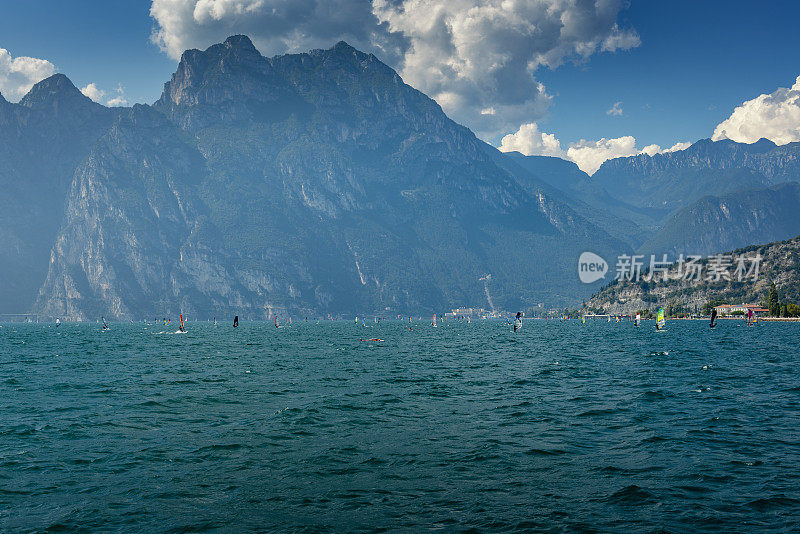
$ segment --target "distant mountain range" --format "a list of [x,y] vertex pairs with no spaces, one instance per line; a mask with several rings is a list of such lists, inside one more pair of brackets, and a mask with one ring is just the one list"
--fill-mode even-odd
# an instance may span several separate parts
[[[71,319],[161,317],[182,312],[195,317],[306,315],[430,313],[457,306],[488,306],[486,288],[500,309],[521,309],[538,302],[574,305],[598,288],[578,282],[576,264],[579,253],[589,250],[606,257],[646,250],[676,251],[697,248],[705,253],[798,234],[796,185],[779,185],[799,180],[798,143],[777,147],[764,139],[752,145],[704,140],[681,152],[610,160],[591,178],[571,163],[555,158],[501,153],[449,119],[434,101],[406,84],[390,67],[342,42],[330,49],[265,58],[245,36],[234,36],[205,50],[187,50],[156,103],[109,109],[88,99],[61,73],[37,83],[17,105],[0,98],[0,212],[0,314],[36,312]],[[492,274],[488,287],[478,278]]]
[[666,253],[673,257],[683,254],[711,255],[723,250],[731,250],[754,244],[786,239],[797,235],[800,230],[800,183],[786,183],[768,188],[744,189],[717,196],[705,196],[688,207],[679,210],[667,220],[662,229],[641,245],[640,250],[647,253]]
[[606,161],[591,178],[615,198],[632,205],[664,212],[671,212],[691,204],[703,196],[724,194],[739,189],[769,186],[791,181],[800,181],[800,142],[779,146],[766,139],[750,144],[742,144],[727,140],[713,142],[705,138],[695,143],[685,150],[651,156],[644,154],[627,158],[619,158]]

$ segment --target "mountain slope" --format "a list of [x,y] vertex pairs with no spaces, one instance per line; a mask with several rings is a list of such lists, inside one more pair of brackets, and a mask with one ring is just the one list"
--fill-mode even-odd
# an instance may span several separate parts
[[138,106],[117,120],[76,172],[68,196],[68,208],[36,309],[77,318],[162,316],[182,311],[194,316],[229,315],[257,318],[280,314],[408,313],[468,305],[486,305],[482,275],[493,274],[490,289],[498,306],[513,308],[548,299],[574,303],[587,289],[575,277],[575,260],[584,249],[613,254],[629,247],[587,220],[545,183],[523,187],[514,172],[496,163],[503,155],[448,118],[433,100],[403,83],[397,73],[376,59],[341,42],[329,50],[269,58],[262,57],[245,36],[235,36],[204,51],[187,51],[154,107]]
[[574,202],[574,208],[582,216],[615,237],[636,248],[648,237],[656,225],[656,221],[652,216],[652,211],[631,206],[613,197],[601,186],[572,162],[553,157],[541,156],[525,156],[518,152],[510,152],[505,155],[526,172],[515,174],[520,182],[531,189],[540,188],[540,182],[544,182],[563,193]]
[[740,189],[774,185],[789,181],[800,181],[800,143],[791,143],[779,147],[765,138],[751,145],[726,140],[714,142],[706,139],[697,142],[685,150],[651,156],[645,154],[606,161],[592,178],[613,196],[626,203],[643,208],[661,210],[666,214],[689,205],[707,194],[723,194]]
[[788,183],[770,188],[742,190],[720,196],[706,196],[671,217],[660,231],[642,245],[639,251],[646,254],[653,253],[675,255],[682,254],[710,255],[720,250],[731,250],[752,244],[778,241],[800,234],[800,184]]
[[[699,280],[685,279],[679,272],[687,273],[687,268],[680,272],[677,263],[668,270],[669,280],[663,281],[660,274],[654,282],[617,280],[603,288],[586,302],[584,309],[616,314],[631,314],[641,310],[655,311],[660,306],[667,308],[673,313],[701,313],[708,302],[736,304],[747,303],[761,303],[765,301],[772,281],[776,284],[782,300],[800,304],[800,236],[789,240],[742,248],[724,254],[733,258],[734,262],[730,269],[731,279],[714,281],[714,277],[708,278],[708,265],[710,260],[702,260],[703,275]],[[761,254],[757,278],[745,274],[740,282],[734,274],[738,264],[736,257],[750,258]],[[751,262],[745,261],[745,268],[750,270]]]
[[0,286],[0,313],[25,313],[29,311],[47,271],[52,245],[63,218],[65,198],[75,169],[97,139],[107,130],[116,112],[95,103],[80,93],[64,75],[57,74],[36,84],[18,105],[0,99],[0,189],[3,193],[0,197],[0,270],[5,280]]

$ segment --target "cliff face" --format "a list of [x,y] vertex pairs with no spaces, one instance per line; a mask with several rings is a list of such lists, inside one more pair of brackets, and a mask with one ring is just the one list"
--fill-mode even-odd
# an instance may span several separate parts
[[754,243],[763,243],[786,239],[796,235],[800,229],[800,183],[788,183],[770,188],[738,191],[724,195],[703,197],[692,205],[679,211],[669,219],[662,229],[641,246],[641,251],[645,253],[667,253],[674,257],[681,253],[708,256],[722,250],[732,250]]
[[258,318],[287,313],[306,315],[370,312],[392,314],[485,302],[482,276],[491,272],[494,302],[512,308],[548,298],[574,301],[583,290],[574,276],[574,260],[586,247],[608,252],[626,247],[582,217],[543,181],[521,186],[513,172],[497,164],[498,152],[446,117],[436,102],[403,83],[393,69],[341,42],[329,50],[271,58],[261,57],[246,37],[238,36],[203,51],[188,51],[155,106],[137,106],[119,116],[78,167],[68,191],[64,221],[53,246],[49,269],[35,306],[45,313],[77,318],[162,316],[180,311],[194,316],[229,315]]
[[94,103],[79,92],[65,76],[57,74],[36,84],[18,105],[0,101],[0,214],[0,273],[5,277],[0,287],[0,313],[27,313],[47,272],[51,249],[64,215],[65,198],[76,168],[98,138],[108,129],[116,112]]
[[136,106],[121,115],[91,150],[85,161],[78,166],[68,194],[63,225],[56,238],[46,279],[39,292],[36,308],[43,313],[85,320],[101,315],[112,317],[130,317],[161,302],[181,286],[181,256],[194,257],[191,236],[200,230],[203,220],[201,208],[194,191],[203,175],[203,157],[196,151],[179,141],[180,133],[162,115],[145,106]]

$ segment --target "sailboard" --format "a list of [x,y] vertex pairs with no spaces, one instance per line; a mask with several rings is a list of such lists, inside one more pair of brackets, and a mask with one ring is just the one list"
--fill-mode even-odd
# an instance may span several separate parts
[[664,329],[665,323],[664,309],[663,308],[659,308],[657,313],[656,322],[656,330],[659,331]]

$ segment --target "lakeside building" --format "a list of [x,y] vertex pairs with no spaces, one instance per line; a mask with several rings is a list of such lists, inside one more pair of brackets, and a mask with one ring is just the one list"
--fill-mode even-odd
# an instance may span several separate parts
[[460,317],[479,318],[491,318],[502,317],[508,315],[501,312],[493,312],[480,308],[456,308],[444,314],[445,319],[451,319]]
[[758,305],[754,304],[745,304],[743,303],[738,305],[724,304],[714,307],[720,316],[728,316],[739,313],[746,314],[748,310],[752,310],[753,314],[757,316],[767,314],[769,310]]

